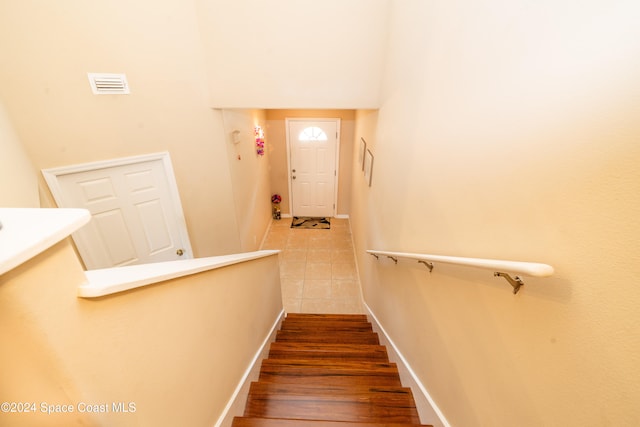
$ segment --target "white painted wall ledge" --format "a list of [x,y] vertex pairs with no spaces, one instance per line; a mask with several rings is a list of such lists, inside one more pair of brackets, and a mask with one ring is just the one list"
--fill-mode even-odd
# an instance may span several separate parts
[[436,262],[481,268],[490,270],[520,274],[535,277],[548,277],[554,274],[554,268],[547,264],[528,262],[488,259],[459,257],[427,254],[395,252],[374,250],[367,250],[367,253],[378,256],[384,256],[396,258],[406,258],[428,262]]
[[0,208],[0,222],[3,226],[0,230],[0,275],[4,274],[46,250],[67,237],[90,221],[91,217],[89,211],[84,209],[19,208]]
[[85,298],[96,298],[145,286],[176,278],[262,258],[277,255],[280,250],[264,250],[252,252],[220,256],[135,265],[86,271],[87,282],[78,288],[78,296]]

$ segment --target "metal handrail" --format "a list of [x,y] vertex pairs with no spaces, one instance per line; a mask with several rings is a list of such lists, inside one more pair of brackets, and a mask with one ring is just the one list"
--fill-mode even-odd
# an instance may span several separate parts
[[436,255],[373,250],[365,251],[378,259],[381,255],[393,260],[397,264],[399,258],[404,258],[416,260],[420,263],[425,265],[431,273],[434,267],[433,263],[436,262],[466,266],[488,269],[494,271],[494,276],[505,278],[513,288],[513,293],[516,294],[524,283],[519,276],[512,277],[509,273],[526,275],[536,277],[548,277],[554,274],[554,268],[547,264],[528,262],[513,261],[490,259],[472,258]]

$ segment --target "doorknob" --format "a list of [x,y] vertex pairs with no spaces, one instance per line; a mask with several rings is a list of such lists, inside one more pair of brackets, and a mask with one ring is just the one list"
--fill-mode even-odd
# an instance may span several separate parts
[[293,178],[295,181],[296,177],[297,176],[292,176],[292,180]]
[[296,171],[297,170],[293,169],[292,172],[295,173]]
[[177,255],[179,256],[183,256],[184,252],[183,249],[178,249],[176,252]]

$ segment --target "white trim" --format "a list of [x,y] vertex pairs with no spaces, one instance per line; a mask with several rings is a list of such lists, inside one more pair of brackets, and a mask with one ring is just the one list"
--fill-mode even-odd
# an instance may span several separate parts
[[381,334],[382,344],[386,346],[388,351],[390,360],[396,363],[399,369],[401,378],[403,385],[411,387],[420,417],[422,423],[432,424],[435,427],[451,427],[444,415],[430,395],[407,361],[399,350],[368,305],[364,302],[362,303],[368,312],[375,330],[378,329]]
[[292,190],[291,185],[292,177],[291,173],[292,173],[290,154],[291,152],[290,144],[291,146],[290,139],[289,122],[294,119],[285,118],[285,133],[286,149],[287,171],[287,182],[288,200],[290,216],[294,215],[293,214],[292,201]]
[[[56,203],[61,208],[68,207],[63,195],[63,192],[58,180],[59,176],[126,165],[151,161],[161,160],[166,174],[169,194],[176,219],[178,230],[182,244],[185,259],[193,258],[193,252],[188,233],[185,217],[169,152],[160,152],[148,154],[86,163],[52,168],[42,169],[42,174],[50,189]],[[73,236],[74,240],[79,237],[75,235]],[[87,246],[87,242],[82,243]]]
[[336,141],[335,165],[334,188],[333,216],[337,215],[338,203],[338,191],[339,187],[340,167],[340,156],[341,144],[340,146],[341,138],[341,119],[337,117],[336,122],[337,130],[336,128]]
[[89,222],[91,217],[89,211],[85,209],[21,208],[0,208],[1,229],[0,234],[2,241],[0,248],[0,276],[48,249],[68,236]]
[[153,284],[172,279],[245,262],[279,254],[280,250],[266,250],[259,251],[201,258],[142,264],[110,268],[91,270],[85,272],[88,282],[78,287],[78,296],[86,298],[100,297]]
[[339,219],[348,219],[350,218],[348,214],[338,214],[340,215],[335,215],[334,218]]
[[262,360],[267,357],[269,346],[275,339],[276,333],[284,317],[285,313],[284,308],[278,316],[269,333],[256,353],[237,386],[228,402],[214,426],[215,427],[230,427],[235,416],[241,416],[245,407],[251,382],[257,380],[258,378]]
[[292,179],[291,172],[291,164],[290,160],[291,156],[291,147],[289,127],[290,122],[316,122],[320,121],[329,122],[336,122],[336,132],[337,130],[336,140],[334,188],[334,194],[332,216],[335,216],[337,211],[338,205],[339,169],[339,159],[341,135],[341,118],[299,118],[285,118],[287,161],[287,181],[290,216],[293,216],[292,197],[292,192],[291,183]]

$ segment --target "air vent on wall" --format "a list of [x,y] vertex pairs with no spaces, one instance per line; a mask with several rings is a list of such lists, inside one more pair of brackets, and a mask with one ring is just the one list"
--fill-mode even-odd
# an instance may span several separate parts
[[88,76],[94,94],[128,94],[130,93],[126,77],[124,74],[107,74],[89,73]]

